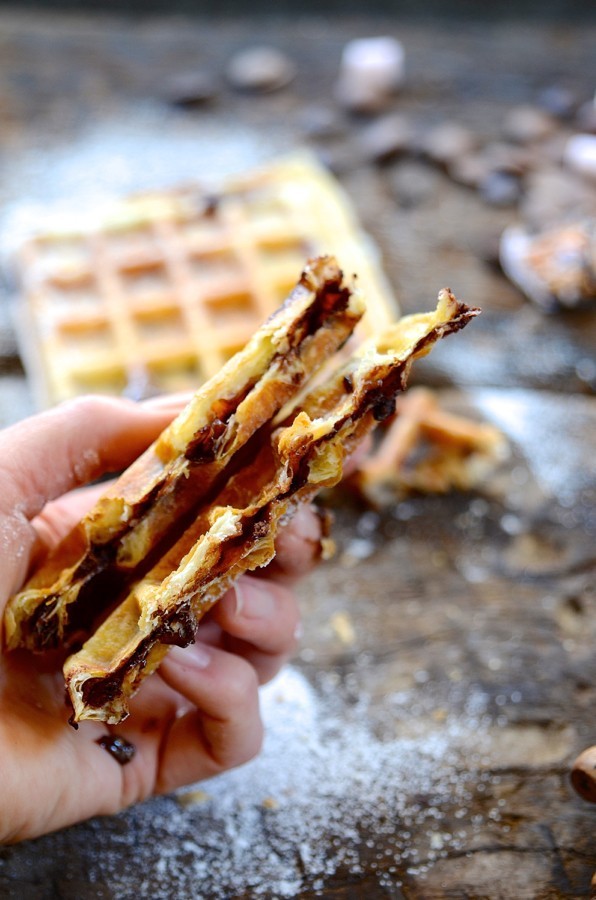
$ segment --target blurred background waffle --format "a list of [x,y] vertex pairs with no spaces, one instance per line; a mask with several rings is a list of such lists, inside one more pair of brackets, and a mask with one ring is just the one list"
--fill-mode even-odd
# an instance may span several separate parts
[[194,388],[217,371],[244,344],[257,327],[281,304],[296,283],[308,257],[324,253],[335,254],[349,277],[356,272],[369,309],[358,331],[363,337],[385,326],[398,311],[371,240],[363,234],[348,199],[333,177],[307,155],[288,158],[230,180],[215,192],[194,186],[127,197],[90,223],[87,210],[84,227],[42,232],[28,239],[16,254],[17,322],[21,352],[40,404],[45,406],[88,392],[123,394],[136,399],[162,392]]

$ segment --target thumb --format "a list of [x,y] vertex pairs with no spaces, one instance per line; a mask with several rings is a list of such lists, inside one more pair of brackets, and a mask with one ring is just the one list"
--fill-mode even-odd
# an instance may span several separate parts
[[171,420],[173,413],[172,408],[155,405],[140,405],[128,400],[103,397],[85,397],[64,404],[12,426],[0,433],[0,595],[8,596],[24,579],[36,533],[30,522],[43,508],[47,502],[107,472],[123,468],[141,453]]

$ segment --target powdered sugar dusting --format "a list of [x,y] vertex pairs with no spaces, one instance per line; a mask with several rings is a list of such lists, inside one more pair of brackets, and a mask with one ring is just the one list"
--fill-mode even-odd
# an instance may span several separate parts
[[553,394],[518,389],[505,392],[485,389],[474,391],[474,404],[485,418],[494,423],[519,445],[534,476],[545,491],[561,501],[575,502],[577,492],[584,488],[593,486],[596,473],[594,458],[585,452],[584,430],[587,426],[587,417],[591,408],[589,398],[578,396],[567,397],[564,403],[555,404]]
[[100,456],[98,452],[89,447],[81,452],[79,459],[74,462],[73,467],[73,472],[78,484],[85,484],[93,474],[99,470],[100,466]]
[[[413,829],[428,829],[428,851],[425,864],[458,845],[458,836],[445,828],[440,807],[444,801],[465,811],[470,783],[461,773],[461,749],[473,732],[477,741],[482,730],[480,720],[435,724],[424,735],[383,740],[374,735],[367,718],[364,700],[351,705],[339,698],[335,682],[323,679],[315,690],[300,671],[289,667],[261,693],[267,735],[262,753],[251,763],[171,798],[152,801],[121,816],[129,826],[102,849],[101,880],[119,896],[226,898],[245,894],[252,897],[293,897],[307,889],[317,895],[332,875],[356,879],[365,871],[378,870],[379,885],[400,884],[398,868],[423,867],[408,839]],[[122,866],[122,855],[134,854],[135,867]],[[105,854],[118,853],[113,866]],[[392,718],[397,711],[388,697]]]

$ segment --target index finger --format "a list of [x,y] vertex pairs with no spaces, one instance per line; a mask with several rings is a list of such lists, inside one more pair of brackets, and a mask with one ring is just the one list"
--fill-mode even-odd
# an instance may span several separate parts
[[142,405],[128,400],[97,396],[74,400],[16,424],[0,433],[0,536],[3,556],[0,585],[0,597],[16,589],[23,580],[36,534],[30,522],[43,508],[47,502],[105,473],[123,468],[142,452],[172,419],[173,411],[169,405],[150,404]]
[[141,453],[172,418],[171,410],[157,405],[141,405],[128,400],[96,396],[90,396],[74,400],[13,425],[0,433],[0,511],[16,510],[28,519],[38,514],[47,502],[105,473],[120,469]]

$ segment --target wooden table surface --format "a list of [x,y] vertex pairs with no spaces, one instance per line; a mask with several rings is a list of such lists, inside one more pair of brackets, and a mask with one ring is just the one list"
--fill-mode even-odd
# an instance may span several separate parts
[[[0,896],[20,898],[244,897],[413,898],[587,898],[596,864],[596,809],[574,795],[569,782],[570,764],[579,751],[596,742],[596,599],[593,582],[596,484],[595,311],[542,314],[485,259],[486,251],[517,210],[492,207],[433,168],[426,171],[425,193],[413,203],[399,204],[394,190],[403,161],[381,167],[364,162],[353,149],[366,122],[340,116],[335,134],[314,143],[331,160],[380,248],[403,311],[427,309],[444,283],[484,314],[417,367],[414,381],[434,386],[448,407],[498,424],[510,441],[512,457],[480,491],[410,498],[377,515],[345,501],[336,514],[338,554],[301,585],[305,630],[298,657],[262,699],[269,736],[261,759],[182,798],[159,798],[121,816],[91,822],[0,852]],[[408,61],[407,82],[394,107],[423,125],[453,118],[492,140],[510,106],[534,102],[540,90],[556,82],[589,99],[596,84],[595,28],[520,24],[419,26],[380,19],[206,22],[177,19],[139,21],[0,13],[0,183],[2,252],[9,252],[16,221],[65,196],[83,205],[102,194],[239,169],[304,143],[309,120],[334,107],[332,88],[342,47],[353,36],[391,33],[403,39]],[[192,111],[173,110],[161,101],[166,76],[199,65],[220,76],[235,49],[270,41],[296,59],[299,75],[287,90],[256,98],[235,93],[221,81],[214,103]],[[20,364],[5,303],[0,324],[0,422],[6,425],[33,411],[33,400]]]

